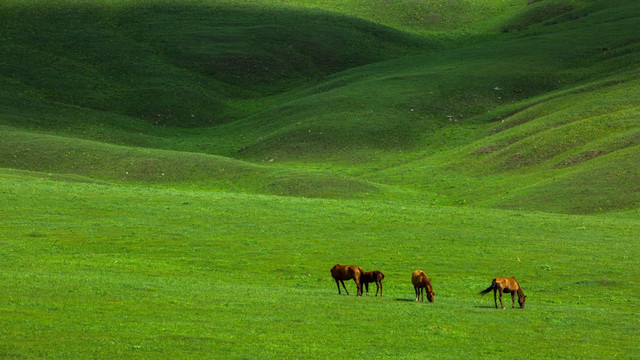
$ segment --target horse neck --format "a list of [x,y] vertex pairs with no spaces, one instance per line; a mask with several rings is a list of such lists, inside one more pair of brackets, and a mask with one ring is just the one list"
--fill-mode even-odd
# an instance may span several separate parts
[[523,292],[520,287],[518,287],[517,292],[519,298],[524,298],[525,294]]
[[430,291],[433,291],[432,288],[430,281],[425,279],[425,288]]

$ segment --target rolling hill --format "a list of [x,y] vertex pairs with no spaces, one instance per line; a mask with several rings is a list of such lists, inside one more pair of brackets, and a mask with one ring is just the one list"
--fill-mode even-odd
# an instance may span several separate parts
[[[0,124],[3,128],[0,166],[5,168],[77,175],[105,181],[158,181],[158,173],[173,174],[162,179],[164,185],[201,187],[202,182],[216,190],[267,193],[314,197],[412,196],[432,203],[530,209],[558,212],[587,213],[633,209],[639,204],[638,133],[638,70],[640,39],[634,28],[640,15],[637,5],[630,1],[548,1],[495,3],[470,1],[460,8],[426,2],[414,7],[404,3],[372,2],[365,7],[347,2],[189,2],[107,3],[83,1],[39,3],[12,1],[2,3],[0,82]],[[133,163],[135,176],[122,176]]]
[[[103,359],[352,359],[497,358],[580,359],[629,358],[640,352],[637,339],[640,302],[640,31],[640,5],[634,0],[5,0],[0,2],[0,358]],[[336,262],[385,272],[384,297],[338,295],[329,271]],[[516,276],[527,297],[525,309],[495,310],[492,298],[477,295],[497,276]],[[421,268],[432,278],[435,302],[415,303],[409,275]]]

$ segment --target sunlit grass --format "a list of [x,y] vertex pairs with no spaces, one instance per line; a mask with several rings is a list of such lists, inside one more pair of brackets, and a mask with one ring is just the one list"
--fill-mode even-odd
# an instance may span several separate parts
[[[1,207],[7,210],[2,224],[3,294],[0,307],[12,316],[3,317],[3,353],[8,356],[47,357],[255,357],[366,357],[374,346],[382,347],[378,356],[414,358],[433,356],[450,358],[467,354],[488,354],[501,348],[493,341],[477,341],[497,337],[507,341],[519,341],[522,356],[595,358],[626,354],[637,349],[633,329],[638,301],[637,221],[502,211],[481,211],[468,208],[429,207],[417,202],[333,201],[155,189],[49,180],[46,175],[4,171],[0,177]],[[386,273],[384,298],[338,295],[328,270],[337,262],[358,264],[366,269],[379,269]],[[494,310],[492,296],[477,296],[497,274],[516,275],[528,296],[526,310]],[[409,274],[417,268],[424,269],[432,279],[437,298],[433,304],[414,304]],[[358,339],[363,332],[369,334],[368,340],[351,347],[342,341]],[[427,336],[433,347],[415,349],[414,342]],[[537,342],[544,341],[550,346],[541,352]]]

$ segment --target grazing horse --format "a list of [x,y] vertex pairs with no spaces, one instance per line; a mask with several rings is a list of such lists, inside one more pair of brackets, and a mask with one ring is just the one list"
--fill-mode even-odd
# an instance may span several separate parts
[[508,278],[504,277],[498,277],[493,280],[491,286],[479,293],[480,295],[484,295],[492,290],[493,290],[494,294],[494,301],[496,309],[498,308],[496,296],[496,292],[500,291],[499,292],[499,298],[502,309],[506,309],[505,308],[502,301],[502,293],[510,293],[512,298],[512,308],[515,309],[515,294],[518,293],[518,301],[520,308],[524,308],[525,306],[526,297],[515,278],[513,277]]
[[360,280],[361,284],[365,286],[367,297],[368,293],[369,283],[375,282],[376,286],[376,297],[378,294],[378,290],[380,291],[380,295],[382,298],[382,281],[386,276],[380,271],[374,270],[376,271],[362,272]]
[[356,284],[357,288],[357,296],[362,296],[362,286],[360,281],[363,270],[357,266],[351,265],[344,265],[336,264],[331,270],[331,274],[336,282],[338,290],[341,295],[340,282],[348,296],[349,293],[343,281],[353,279]]
[[431,280],[427,276],[423,270],[417,270],[412,273],[412,284],[413,282],[416,298],[416,302],[420,301],[419,300],[419,296],[422,295],[422,302],[424,302],[424,291],[426,290],[428,302],[433,302],[435,293],[434,292],[431,285]]

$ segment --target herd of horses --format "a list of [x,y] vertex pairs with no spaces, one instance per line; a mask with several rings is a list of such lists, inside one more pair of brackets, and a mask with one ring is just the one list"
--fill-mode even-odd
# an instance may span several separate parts
[[[331,274],[337,285],[339,294],[341,294],[340,283],[348,296],[349,293],[344,283],[345,280],[354,280],[357,288],[357,296],[363,296],[363,286],[365,287],[367,297],[369,294],[369,283],[376,283],[376,297],[379,290],[381,298],[383,292],[382,281],[386,276],[380,271],[372,271],[366,272],[360,267],[353,265],[344,265],[336,264],[331,270]],[[498,277],[492,280],[492,285],[478,294],[482,295],[487,294],[493,290],[495,307],[498,308],[498,293],[501,307],[505,309],[502,299],[503,293],[511,294],[512,300],[512,308],[515,308],[515,295],[518,294],[518,302],[521,308],[525,307],[526,296],[523,292],[515,278]],[[429,302],[433,302],[435,293],[431,284],[431,280],[423,270],[415,270],[412,274],[411,280],[414,288],[416,298],[415,301],[418,302],[420,298],[423,303],[425,291]]]

